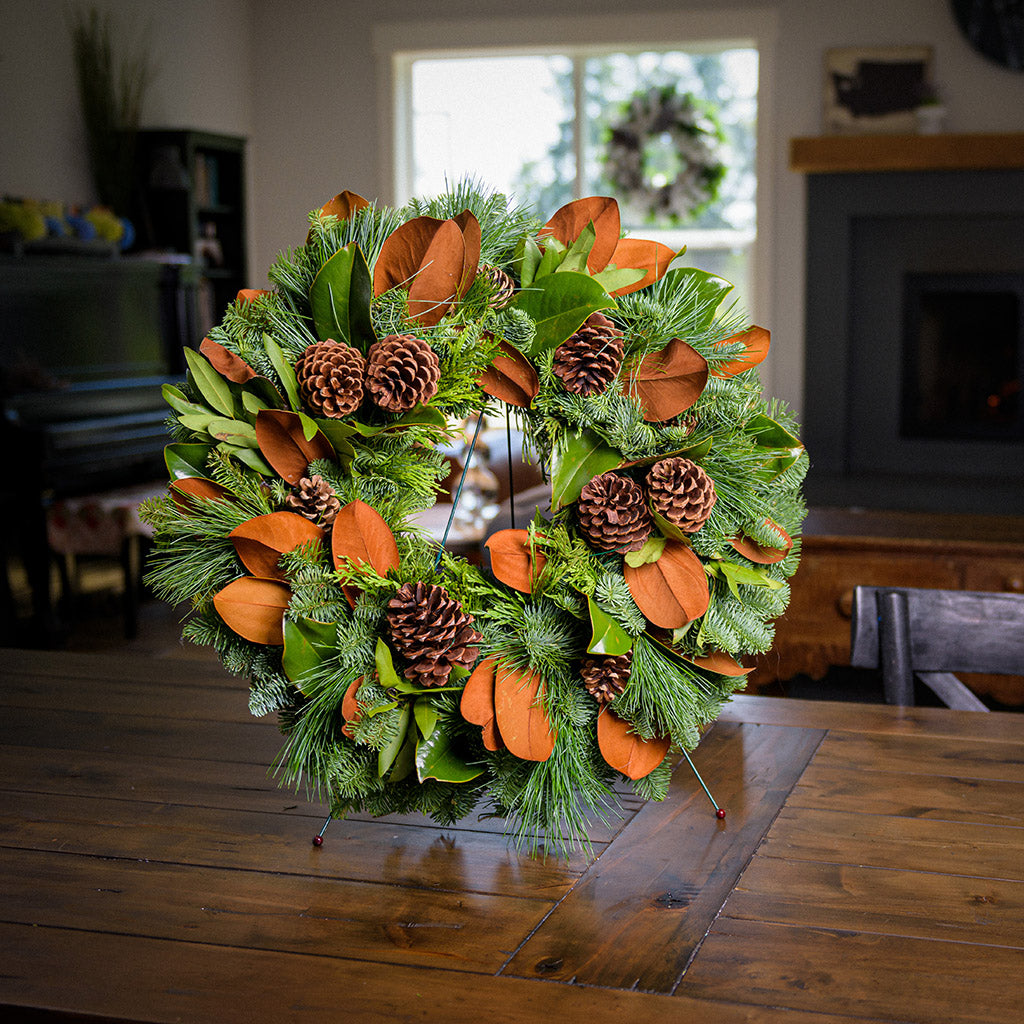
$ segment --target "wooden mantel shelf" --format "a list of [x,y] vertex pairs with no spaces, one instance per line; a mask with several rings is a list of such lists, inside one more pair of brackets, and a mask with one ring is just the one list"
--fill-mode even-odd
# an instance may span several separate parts
[[792,139],[790,143],[790,169],[807,174],[903,171],[1019,169],[1024,169],[1024,133],[988,133],[984,134],[888,135],[842,135]]

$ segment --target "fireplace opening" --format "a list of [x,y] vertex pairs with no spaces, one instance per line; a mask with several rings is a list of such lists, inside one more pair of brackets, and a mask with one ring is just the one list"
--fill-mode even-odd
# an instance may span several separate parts
[[903,378],[900,432],[903,437],[955,440],[1020,440],[1024,435],[1024,415],[1020,393],[1024,343],[1024,274],[933,274],[909,273],[905,275],[904,300]]

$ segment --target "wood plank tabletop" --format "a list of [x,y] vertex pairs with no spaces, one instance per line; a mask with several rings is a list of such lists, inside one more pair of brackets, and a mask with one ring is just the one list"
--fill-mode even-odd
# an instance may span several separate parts
[[949,1024],[1019,1021],[1024,995],[1024,716],[738,696],[691,756],[728,817],[720,822],[685,761],[676,768],[667,800],[656,804],[624,796],[621,818],[593,827],[591,857],[533,859],[510,848],[499,821],[471,817],[445,829],[414,815],[377,819],[362,815],[332,823],[320,848],[311,845],[326,809],[278,785],[268,770],[282,742],[275,723],[248,716],[246,684],[209,665],[114,656],[2,651],[0,674],[0,1017],[17,1021],[275,1022],[311,1019],[472,1022],[577,1021],[700,1020],[702,1024],[836,1024],[862,1021]]

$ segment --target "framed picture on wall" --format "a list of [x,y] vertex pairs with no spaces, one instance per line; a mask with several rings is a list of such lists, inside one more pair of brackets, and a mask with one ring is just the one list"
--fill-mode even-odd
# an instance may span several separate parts
[[915,130],[915,110],[934,96],[932,81],[932,48],[927,46],[907,47],[853,48],[836,48],[825,51],[824,72],[824,124],[826,132],[841,133],[911,132]]

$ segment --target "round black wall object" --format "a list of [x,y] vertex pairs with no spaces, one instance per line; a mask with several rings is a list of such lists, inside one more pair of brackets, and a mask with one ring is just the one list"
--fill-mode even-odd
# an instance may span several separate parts
[[976,51],[1002,66],[1017,71],[1024,71],[1024,0],[951,0],[952,8],[958,25],[963,36]]

